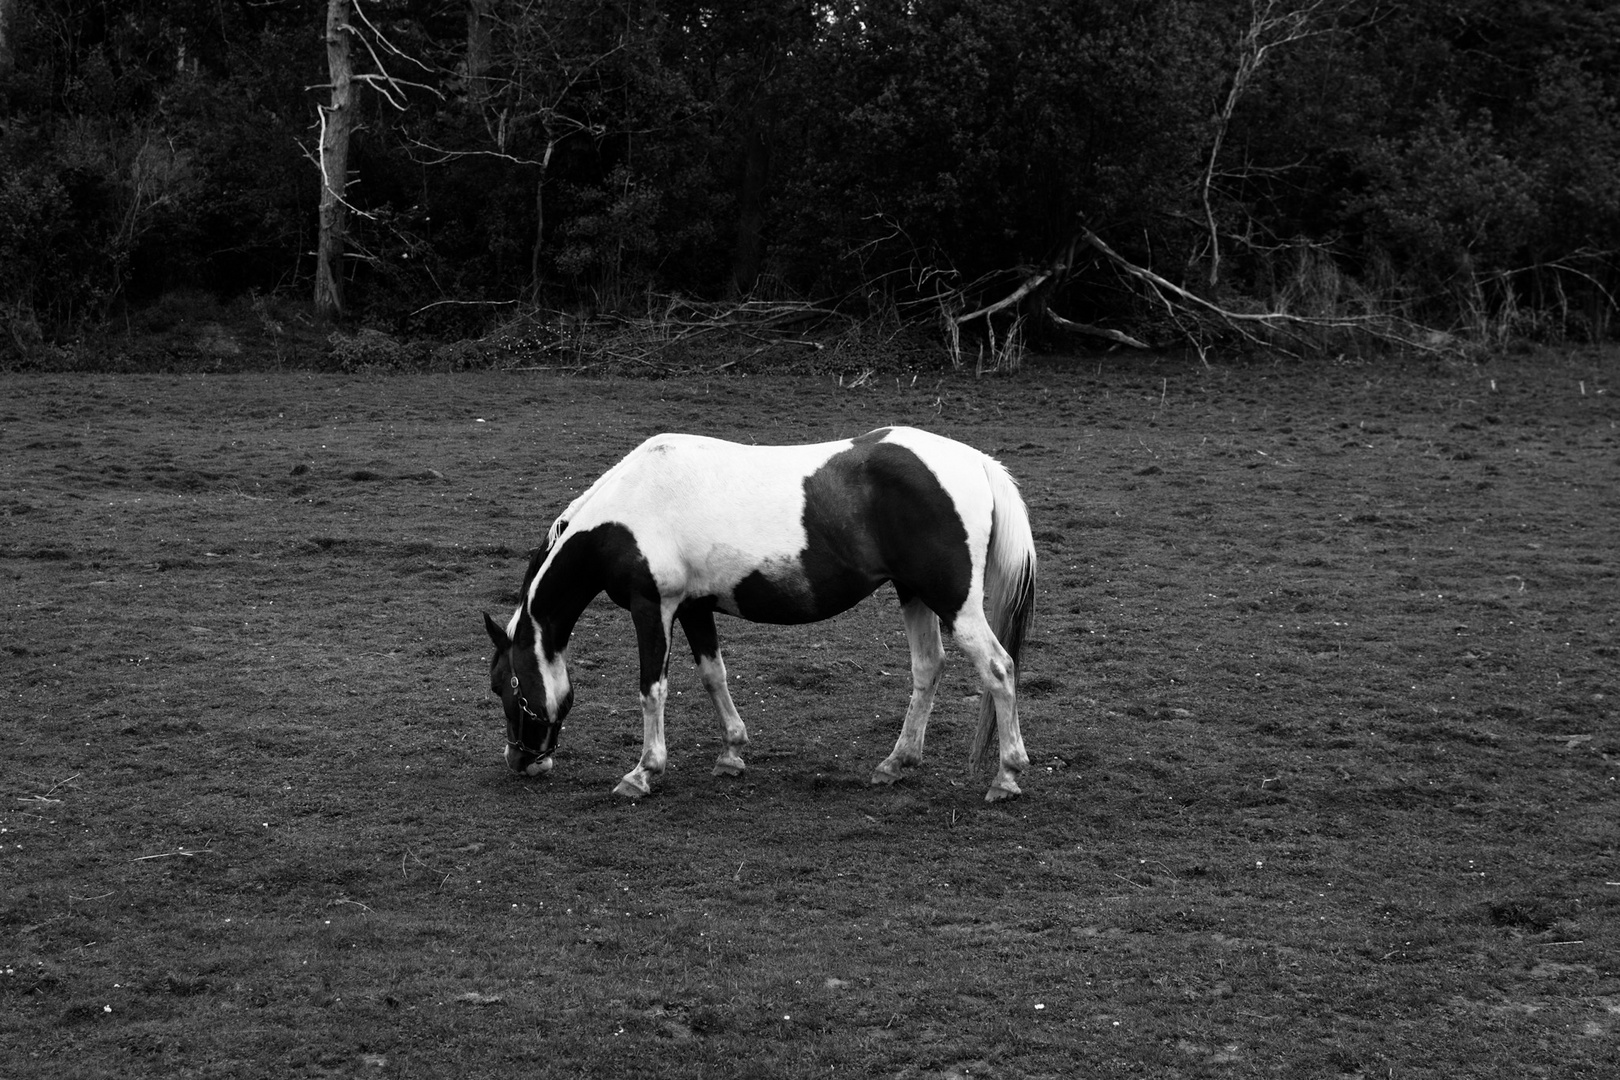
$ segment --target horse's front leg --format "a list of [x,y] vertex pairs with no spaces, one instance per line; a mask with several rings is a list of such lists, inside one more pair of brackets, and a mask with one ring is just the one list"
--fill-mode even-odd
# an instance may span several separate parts
[[724,662],[720,653],[717,633],[712,612],[706,608],[683,607],[676,612],[691,648],[702,684],[709,695],[724,728],[725,747],[717,757],[712,773],[718,776],[739,776],[747,769],[739,751],[748,741],[746,728],[729,693]]
[[617,795],[638,800],[651,792],[653,781],[660,777],[666,767],[667,753],[664,730],[664,713],[668,690],[667,666],[670,631],[673,612],[660,605],[648,603],[634,605],[631,612],[637,635],[640,666],[640,694],[643,725],[643,744],[638,765],[624,776],[614,790]]

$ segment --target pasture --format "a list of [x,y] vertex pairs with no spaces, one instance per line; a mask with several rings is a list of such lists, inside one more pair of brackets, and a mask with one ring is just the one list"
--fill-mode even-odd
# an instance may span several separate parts
[[[875,376],[853,389],[806,373],[630,382],[496,374],[0,375],[0,1071],[14,1077],[190,1076],[989,1077],[1613,1077],[1620,1062],[1620,383],[1614,356],[1587,352],[1465,367],[1373,365],[1206,367],[1138,358],[1035,363],[1017,378]],[[910,688],[905,634],[891,589],[834,621],[791,629],[718,621],[734,696],[752,737],[745,777],[710,776],[722,730],[679,642],[671,666],[668,772],[654,795],[633,804],[610,794],[641,744],[630,619],[602,598],[585,611],[570,650],[576,700],[549,777],[509,773],[480,612],[509,616],[528,552],[568,501],[645,436],[670,429],[766,443],[847,437],[892,422],[926,427],[993,453],[1022,481],[1041,561],[1035,625],[1021,665],[1020,713],[1030,757],[1021,798],[989,806],[965,766],[978,682],[953,645],[921,771],[890,789],[867,781],[894,741]]]

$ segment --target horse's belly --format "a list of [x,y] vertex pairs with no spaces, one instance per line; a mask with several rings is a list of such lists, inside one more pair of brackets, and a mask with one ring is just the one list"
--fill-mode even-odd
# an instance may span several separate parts
[[721,609],[754,622],[782,624],[797,624],[824,620],[849,609],[876,590],[886,578],[852,569],[837,573],[808,574],[802,564],[796,562],[790,565],[755,570],[738,581],[719,605]]

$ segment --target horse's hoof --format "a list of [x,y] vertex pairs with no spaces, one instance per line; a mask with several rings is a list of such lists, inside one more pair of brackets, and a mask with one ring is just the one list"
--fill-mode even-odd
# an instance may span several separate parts
[[619,784],[614,788],[614,794],[632,800],[638,800],[650,793],[650,789],[645,786],[636,784],[628,777],[621,780]]
[[740,762],[717,761],[710,774],[715,776],[736,777],[743,775],[746,767]]
[[904,773],[898,770],[892,770],[881,765],[875,768],[870,780],[870,785],[879,785],[890,786],[904,778]]
[[1021,791],[1015,784],[1009,784],[1005,786],[993,786],[988,789],[985,798],[986,802],[996,802],[1023,795]]

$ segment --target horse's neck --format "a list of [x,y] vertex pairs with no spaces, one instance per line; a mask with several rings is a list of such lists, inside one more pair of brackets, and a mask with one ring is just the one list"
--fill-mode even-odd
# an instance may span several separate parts
[[540,625],[544,650],[548,654],[558,654],[565,649],[572,631],[584,609],[604,588],[589,537],[581,534],[565,535],[559,548],[537,575],[533,583],[530,609]]

